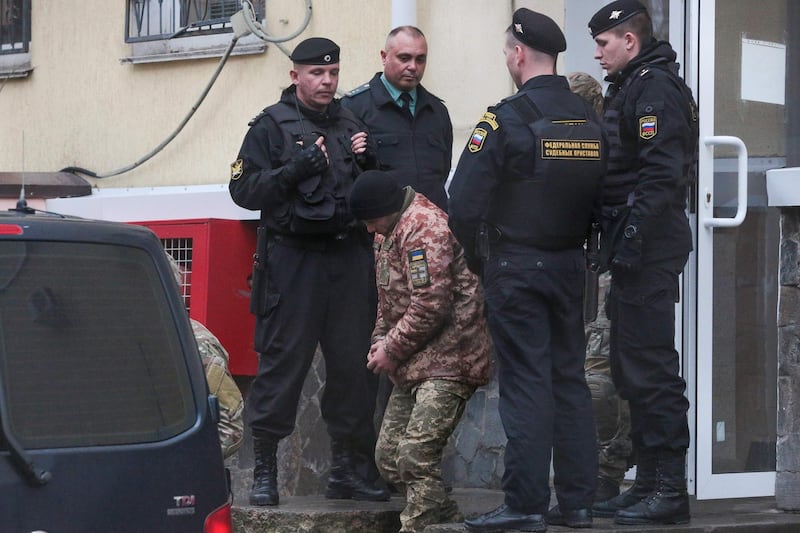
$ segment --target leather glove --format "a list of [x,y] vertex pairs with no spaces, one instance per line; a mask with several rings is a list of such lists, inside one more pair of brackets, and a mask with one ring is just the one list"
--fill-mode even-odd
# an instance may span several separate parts
[[619,249],[613,257],[611,263],[611,267],[626,272],[636,272],[640,270],[642,265],[642,259],[641,255],[642,249],[642,241],[640,236],[636,236],[631,238],[624,238],[620,245]]
[[315,144],[311,145],[298,151],[286,165],[285,164],[279,175],[281,182],[288,188],[293,188],[300,182],[310,177],[321,173],[328,168],[328,160],[320,147]]

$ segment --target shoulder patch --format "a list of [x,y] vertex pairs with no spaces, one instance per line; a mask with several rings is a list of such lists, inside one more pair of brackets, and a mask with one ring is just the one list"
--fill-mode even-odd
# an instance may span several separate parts
[[345,97],[352,97],[362,93],[369,90],[370,88],[369,82],[364,84],[356,88],[345,94]]
[[242,175],[243,171],[243,159],[238,159],[233,163],[231,165],[231,181],[235,181],[239,179]]
[[643,116],[644,117],[639,118],[639,137],[643,139],[648,140],[653,138],[657,135],[658,131],[657,124],[657,116],[653,115]]
[[413,287],[423,287],[430,284],[430,278],[425,250],[421,249],[408,251],[409,265],[409,269],[410,279]]
[[485,128],[476,127],[473,131],[470,137],[468,144],[468,150],[472,153],[476,153],[482,149],[485,140],[489,132]]

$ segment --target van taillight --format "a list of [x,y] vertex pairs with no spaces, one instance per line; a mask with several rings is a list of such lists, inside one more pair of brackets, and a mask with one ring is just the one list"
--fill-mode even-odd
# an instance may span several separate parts
[[23,229],[21,226],[13,224],[0,224],[0,235],[20,235],[23,233]]
[[204,525],[204,533],[233,533],[231,513],[231,507],[229,503],[226,504],[212,512],[206,519]]

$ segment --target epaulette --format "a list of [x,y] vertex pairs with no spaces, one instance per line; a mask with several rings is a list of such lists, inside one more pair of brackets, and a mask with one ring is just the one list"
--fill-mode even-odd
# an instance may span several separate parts
[[345,94],[345,97],[352,97],[362,93],[370,89],[370,83],[366,83],[356,88]]
[[248,126],[252,126],[255,124],[262,118],[267,114],[268,107],[264,108],[261,112],[248,122]]
[[514,100],[521,97],[525,93],[519,92],[518,92],[513,95],[504,98],[494,106],[493,105],[494,109],[496,109],[508,104]]

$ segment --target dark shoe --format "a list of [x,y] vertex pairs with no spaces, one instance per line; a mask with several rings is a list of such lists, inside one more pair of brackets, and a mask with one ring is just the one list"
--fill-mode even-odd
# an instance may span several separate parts
[[387,489],[375,486],[363,478],[353,467],[352,452],[345,443],[337,441],[331,442],[332,458],[331,468],[325,495],[329,499],[350,499],[362,501],[388,501],[391,495]]
[[656,456],[654,451],[646,450],[640,450],[637,456],[637,470],[635,482],[629,489],[614,497],[606,501],[597,502],[592,505],[593,517],[614,518],[618,510],[625,509],[634,505],[648,496],[655,490],[656,480]]
[[547,519],[547,523],[553,525],[564,525],[573,528],[592,528],[592,510],[587,508],[561,511],[559,504],[548,510]]
[[599,476],[598,479],[597,487],[594,498],[595,503],[607,501],[619,495],[620,493],[620,485],[615,481],[607,477]]
[[548,529],[543,515],[539,514],[525,514],[515,511],[504,504],[494,510],[474,518],[467,519],[464,523],[468,530],[473,532],[484,533],[502,532],[509,529],[514,530],[530,532],[544,532]]
[[279,505],[279,498],[277,484],[277,450],[278,440],[271,437],[259,437],[253,436],[253,443],[255,459],[254,478],[249,497],[249,504],[258,506]]
[[686,487],[685,464],[685,454],[681,451],[663,451],[658,454],[657,476],[655,491],[646,498],[633,506],[618,511],[615,516],[615,523],[626,525],[651,525],[684,524],[690,522],[690,508],[689,499]]
[[442,507],[440,511],[439,522],[442,523],[460,523],[464,521],[464,515],[460,511],[456,502],[449,498]]

